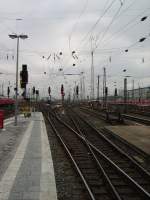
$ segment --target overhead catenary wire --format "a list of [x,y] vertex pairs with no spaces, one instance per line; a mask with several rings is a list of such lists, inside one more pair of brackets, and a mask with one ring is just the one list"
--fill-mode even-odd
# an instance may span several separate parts
[[[137,0],[133,0],[128,6],[121,10],[123,11],[117,16],[119,17],[123,14],[127,12],[127,10],[128,12],[130,8],[134,5]],[[124,0],[121,5],[121,6],[125,5],[125,0]]]
[[[147,36],[140,39],[139,41],[137,41],[129,46],[127,47],[124,47],[124,48],[116,48],[116,50],[115,51],[111,51],[111,54],[113,52],[117,53],[118,56],[120,53],[123,53],[125,51],[125,52],[128,52],[129,51],[129,49],[133,48],[134,47],[140,42],[144,41],[145,39],[148,39],[150,37],[150,34],[147,35]],[[108,62],[108,58],[104,60],[103,60],[103,64],[104,62]],[[141,18],[142,19],[142,18]],[[141,21],[142,21],[142,20]]]
[[[122,11],[119,16],[119,13],[117,17],[118,18],[124,13],[128,11],[130,7],[131,8],[132,7],[136,0],[132,0],[134,1],[130,4],[123,10]],[[125,2],[126,1],[122,1],[121,4],[121,8]],[[105,11],[104,13],[106,14]],[[114,3],[114,2],[113,1],[113,3]],[[112,7],[112,6],[111,5],[111,7]]]
[[[132,6],[131,5],[136,1],[133,1],[128,7],[128,8]],[[128,9],[127,8],[123,10],[124,12]],[[113,4],[115,1],[112,1]],[[108,1],[107,2],[108,4]],[[122,4],[121,5],[122,7]],[[105,13],[105,12],[104,11],[104,13]]]
[[[110,48],[106,49],[108,48],[96,49],[98,50],[94,53],[96,54],[103,53],[108,54],[106,53],[111,53],[120,52],[118,51],[124,52],[125,49],[128,49],[136,45],[139,41],[136,41],[136,42],[129,46],[125,46],[116,48]],[[32,54],[32,53],[37,55],[41,57],[42,56],[44,55],[42,54],[48,54],[49,56],[49,51],[44,51],[46,52],[42,51],[34,51],[34,50],[32,51],[23,49],[19,51],[21,52],[19,53],[27,53]],[[80,55],[86,55],[91,53],[87,50],[86,51],[82,50],[83,51],[79,51]],[[13,51],[15,50],[9,49],[9,51]],[[6,51],[8,50],[4,51],[2,52],[8,52]],[[66,54],[66,56],[68,55],[70,54]],[[149,36],[148,34],[147,37]]]
[[[127,12],[134,4],[136,2],[136,0],[133,0],[126,8],[122,10],[122,12],[120,13],[120,15],[118,14],[118,19],[123,13]],[[107,12],[105,12],[105,11],[108,11],[113,6],[113,4],[110,6],[110,8],[108,7],[108,10],[106,9],[106,10],[104,10],[104,16]],[[101,21],[102,18],[104,17],[103,14],[102,14],[103,17],[101,18],[101,16],[100,16],[100,20],[98,23]],[[115,1],[113,1],[112,3],[115,3]],[[86,43],[88,42],[88,41],[84,44],[84,47]],[[120,5],[123,6],[123,4]],[[123,1],[124,4],[124,1]],[[98,19],[99,20],[99,19]],[[91,30],[92,31],[92,30]],[[81,41],[82,42],[82,41]]]
[[[123,53],[125,53],[126,48],[127,49],[130,49],[136,46],[139,42],[140,41],[137,41],[135,42],[129,46],[126,46],[118,48],[106,49],[106,51],[109,51],[105,53],[104,51],[105,54],[111,53],[114,53],[114,55],[112,55],[112,59],[114,56],[117,56]],[[79,52],[81,54],[85,55],[86,53],[86,55],[89,54],[90,56],[90,52],[88,50],[87,52],[81,51],[81,53]],[[108,63],[108,56],[107,58],[100,62],[101,63]],[[101,49],[99,50],[100,52],[98,53],[98,50],[95,52],[96,53],[101,54],[102,52],[101,51],[104,49]],[[66,71],[71,68],[69,67],[66,69],[64,70]],[[149,34],[145,37],[148,37],[149,39]],[[138,47],[137,49],[139,49]]]
[[97,43],[95,47],[95,49],[96,49],[101,41],[102,41],[109,30],[112,24],[113,24],[117,17],[120,12],[121,9],[123,5],[122,3],[121,5],[113,17],[111,21],[104,32],[102,36],[100,42],[99,40],[101,32],[99,33],[98,34],[96,38],[96,43]]
[[[104,43],[102,44],[103,46],[104,47],[112,41],[117,37],[118,40],[118,36],[121,32],[122,33],[121,35],[128,31],[130,29],[131,29],[137,25],[138,25],[142,22],[144,22],[140,20],[143,18],[141,18],[147,9],[145,10],[141,13],[139,14],[131,20],[126,24],[122,26],[119,30],[112,34],[110,38],[103,41]],[[150,15],[147,15],[147,19],[149,16]],[[136,23],[135,21],[138,19],[138,20]]]
[[[97,25],[105,14],[106,14],[108,10],[112,7],[113,3],[115,3],[115,1],[112,1],[111,4],[109,4],[108,8],[107,5],[109,1],[107,1],[105,5],[104,11],[102,15],[101,15],[93,26],[92,28],[96,28],[95,27],[95,25]],[[136,0],[132,0],[134,1],[130,4],[128,5],[130,6],[126,6],[128,7],[124,9],[121,13],[121,14],[126,12],[129,8],[131,8],[133,4],[134,4]],[[89,34],[91,30],[92,32],[92,29],[91,29],[88,33]],[[122,4],[121,5],[122,7]]]
[[65,65],[67,65],[69,61],[72,54],[71,53],[71,42],[72,36],[79,22],[79,21],[85,12],[87,8],[89,0],[86,0],[83,8],[76,21],[74,25],[73,26],[71,33],[69,35],[68,39],[69,49],[70,55],[69,55]]
[[[107,0],[107,1],[104,7],[104,11],[102,15],[98,18],[94,25],[93,27],[92,25],[92,27],[85,37],[85,38],[82,39],[80,43],[80,44],[83,43],[83,42],[87,37],[89,34],[93,29],[93,28],[97,27],[96,26],[101,20],[108,11],[112,6],[115,2],[116,1],[118,0],[112,0],[108,7],[107,6],[107,5],[110,0]],[[70,43],[70,37],[69,40],[69,49],[71,52]],[[68,63],[70,59],[70,55],[67,61],[67,63]]]
[[75,23],[69,36],[69,49],[71,52],[71,39],[74,32],[78,24],[80,19],[83,15],[84,14],[86,9],[88,5],[88,1],[90,0],[86,0],[86,1],[82,10],[79,16],[78,17],[77,21]]
[[90,33],[91,35],[93,31],[100,22],[105,15],[111,8],[116,1],[116,0],[111,1],[111,3],[107,6],[109,7],[106,7],[109,1],[110,0],[108,0],[105,5],[104,8],[104,13],[103,11],[102,15],[99,16],[99,17],[91,28],[88,32],[81,40],[80,44],[84,42],[87,38],[89,35]]
[[[146,36],[140,39],[129,46],[123,49],[121,49],[115,52],[115,56],[117,56],[121,54],[129,51],[129,48],[130,49],[137,45],[138,44],[145,41],[146,40],[150,39],[150,34],[147,34]],[[98,64],[102,64],[103,62],[103,64],[108,62],[108,58],[106,59],[105,59]],[[128,51],[126,51],[127,49]]]
[[[135,47],[134,46],[140,41],[136,42],[127,48]],[[141,21],[143,21],[142,19]],[[143,13],[143,12],[142,11],[142,13]],[[119,49],[119,51],[120,51],[120,50]],[[122,51],[121,50],[121,52],[122,52]]]

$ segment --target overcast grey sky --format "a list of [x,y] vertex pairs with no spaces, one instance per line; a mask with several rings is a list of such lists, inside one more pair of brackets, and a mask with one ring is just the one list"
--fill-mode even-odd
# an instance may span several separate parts
[[[40,89],[41,93],[46,95],[49,84],[52,89],[52,95],[56,97],[60,97],[60,85],[64,83],[66,94],[75,83],[79,84],[79,76],[63,76],[63,73],[74,73],[78,74],[84,72],[86,87],[86,94],[89,94],[90,80],[90,74],[91,58],[90,54],[91,48],[91,38],[93,38],[93,45],[96,44],[94,55],[95,79],[95,86],[97,74],[102,75],[104,65],[108,73],[107,83],[110,88],[108,92],[113,93],[113,82],[117,82],[118,89],[123,86],[123,69],[127,69],[126,75],[130,75],[134,78],[129,78],[129,88],[131,88],[131,80],[135,79],[135,86],[150,86],[150,40],[149,36],[150,32],[150,0],[59,0],[10,0],[0,1],[0,72],[4,73],[0,78],[0,83],[4,83],[6,88],[9,82],[13,86],[15,78],[16,40],[11,40],[7,35],[11,33],[24,33],[28,35],[28,39],[20,42],[20,50],[19,69],[25,62],[28,66],[29,74],[29,87],[35,86]],[[142,44],[138,42],[141,37],[148,37]],[[76,51],[77,59],[73,58],[71,52]],[[141,23],[141,17],[148,16],[146,20]],[[124,51],[130,47],[127,53]],[[72,66],[74,62],[77,66]],[[58,71],[61,67],[63,71]],[[61,56],[58,54],[62,52]]]

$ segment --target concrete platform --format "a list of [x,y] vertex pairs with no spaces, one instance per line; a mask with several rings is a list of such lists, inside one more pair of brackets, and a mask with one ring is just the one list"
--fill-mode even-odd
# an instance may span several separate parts
[[[33,113],[31,118],[27,119],[23,119],[26,123],[26,129],[22,127],[23,135],[9,164],[5,172],[1,177],[0,182],[0,200],[56,200],[57,198],[56,186],[53,165],[46,129],[42,113],[38,113]],[[7,125],[13,123],[13,119],[5,121],[6,129],[2,134],[7,134]]]
[[107,128],[109,130],[113,131],[113,132],[129,142],[130,143],[134,145],[146,153],[150,155],[150,126],[140,126],[135,125],[133,126],[108,126],[104,128]]

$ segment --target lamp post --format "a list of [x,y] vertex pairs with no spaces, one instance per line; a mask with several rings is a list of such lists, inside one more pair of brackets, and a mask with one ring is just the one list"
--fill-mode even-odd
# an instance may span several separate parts
[[117,82],[116,81],[112,83],[114,83],[114,90],[115,88],[114,93],[114,102],[116,103],[118,93],[117,95]]
[[124,79],[124,112],[127,113],[128,108],[127,103],[128,95],[127,82],[127,78],[132,77],[130,76],[125,76]]
[[18,71],[19,57],[19,39],[27,39],[28,37],[27,35],[21,34],[20,35],[14,34],[9,34],[9,37],[12,39],[17,39],[17,50],[16,65],[16,80],[15,95],[15,120],[14,125],[17,126],[17,121],[18,107]]
[[100,75],[98,75],[97,78],[97,99],[99,102],[99,93],[100,83],[99,85],[100,81]]

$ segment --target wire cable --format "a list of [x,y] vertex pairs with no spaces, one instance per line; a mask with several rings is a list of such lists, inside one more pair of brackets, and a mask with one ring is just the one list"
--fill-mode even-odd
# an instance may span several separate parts
[[[123,10],[122,11],[120,14],[119,16],[118,14],[118,18],[124,13],[126,12],[135,4],[136,0],[132,0],[134,1],[132,2]],[[124,3],[124,1],[121,2]],[[121,6],[123,5],[122,3]],[[85,45],[84,44],[84,46],[85,46]]]
[[[89,34],[93,32],[93,31],[102,19],[105,15],[111,8],[115,2],[117,0],[113,0],[109,5],[106,9],[106,7],[109,1],[110,0],[108,0],[105,5],[103,14],[99,17],[95,23],[88,32],[83,38],[83,40],[82,38],[80,44],[84,42],[89,35]],[[85,44],[84,45],[85,47]]]
[[[107,0],[107,1],[104,7],[104,11],[102,15],[100,16],[92,27],[86,35],[87,36],[83,36],[85,37],[81,40],[80,45],[81,47],[81,45],[91,32],[91,31],[95,30],[94,29],[97,25],[102,19],[104,16],[112,6],[115,2],[116,1],[118,0],[112,0],[108,7],[107,8],[107,4],[108,4],[110,0]],[[69,50],[71,51],[70,43],[71,39],[69,37]],[[67,65],[70,59],[70,55],[67,61]]]
[[[125,52],[126,52],[130,51],[128,50],[132,48],[143,41],[150,39],[150,34],[147,34],[146,36],[142,38],[138,41],[135,42],[129,46],[124,48],[125,49],[121,49],[115,52],[115,56],[119,56],[121,54]],[[98,64],[100,65],[101,63],[106,64],[108,62],[108,58],[106,59],[105,59]],[[127,50],[129,51],[126,51]]]
[[82,10],[79,16],[78,17],[77,21],[75,23],[69,36],[69,49],[71,52],[71,39],[74,32],[78,24],[80,19],[83,15],[84,14],[86,9],[87,9],[88,3],[89,0],[86,0],[86,1]]
[[[107,28],[106,29],[104,32],[101,38],[101,40],[99,41],[99,38],[100,38],[101,31],[100,33],[98,33],[97,37],[96,37],[96,42],[98,42],[95,47],[94,51],[98,47],[98,45],[102,41],[109,30],[111,26],[114,22],[116,19],[119,13],[120,13],[121,8],[122,8],[123,4],[121,4],[121,5],[113,17]],[[99,42],[98,41],[99,41]]]
[[112,36],[110,38],[103,41],[103,43],[104,41],[103,46],[105,46],[115,39],[117,37],[118,39],[118,35],[122,32],[123,32],[121,35],[128,31],[130,29],[141,23],[141,21],[140,20],[135,23],[134,23],[139,17],[143,16],[143,15],[147,9],[145,10],[141,13],[131,20],[126,24],[122,26],[119,30],[112,34]]

